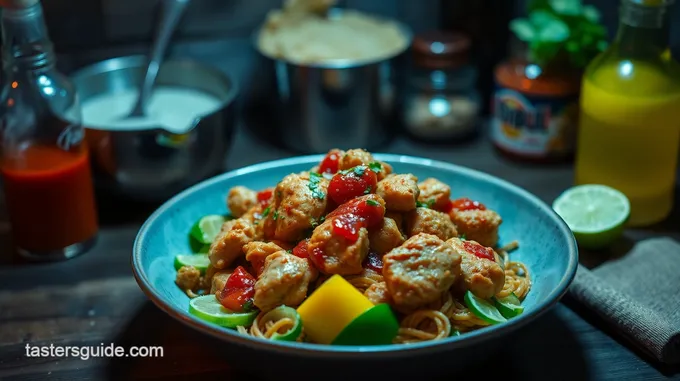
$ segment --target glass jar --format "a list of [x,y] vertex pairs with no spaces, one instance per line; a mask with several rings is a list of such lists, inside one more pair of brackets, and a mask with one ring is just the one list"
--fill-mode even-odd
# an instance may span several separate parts
[[402,114],[402,124],[409,135],[420,140],[441,142],[442,140],[461,139],[472,136],[477,130],[479,112],[481,108],[481,99],[476,87],[477,72],[475,68],[469,64],[470,39],[463,34],[444,32],[431,32],[415,37],[412,48],[413,58],[412,72],[409,79]]

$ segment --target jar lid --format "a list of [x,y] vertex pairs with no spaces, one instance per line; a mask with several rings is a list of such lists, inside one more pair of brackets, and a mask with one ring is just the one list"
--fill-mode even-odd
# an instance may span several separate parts
[[458,67],[467,63],[469,58],[469,52],[471,45],[471,41],[469,37],[462,33],[441,31],[431,31],[416,36],[413,41],[412,48],[415,64],[421,67],[431,69],[448,69]]

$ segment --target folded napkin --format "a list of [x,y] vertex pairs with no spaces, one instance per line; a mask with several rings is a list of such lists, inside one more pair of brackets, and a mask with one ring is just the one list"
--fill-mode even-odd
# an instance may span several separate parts
[[654,239],[639,242],[626,256],[604,264],[591,271],[580,265],[576,277],[570,288],[570,295],[612,324],[628,339],[663,363],[680,363],[680,243],[667,238]]

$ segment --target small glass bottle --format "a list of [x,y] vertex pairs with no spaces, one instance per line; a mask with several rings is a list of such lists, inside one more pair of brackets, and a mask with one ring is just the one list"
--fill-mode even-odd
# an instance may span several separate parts
[[69,258],[84,252],[94,243],[98,227],[88,153],[80,120],[80,109],[73,84],[55,69],[55,56],[47,34],[40,2],[36,0],[3,1],[2,23],[3,51],[3,81],[1,103],[2,130],[0,146],[0,168],[14,243],[20,255],[34,260],[49,260]]
[[581,113],[576,164],[576,184],[599,183],[618,189],[630,199],[631,211],[628,223],[632,226],[645,226],[664,220],[672,211],[680,140],[680,64],[671,57],[669,46],[669,7],[671,0],[621,0],[620,23],[617,37],[607,50],[590,63],[584,76],[581,103]]
[[555,61],[545,65],[539,65],[527,58],[528,54],[521,46],[514,56],[498,65],[494,72],[496,86],[491,105],[490,137],[495,148],[509,158],[527,161],[547,163],[566,160],[573,156],[578,122],[578,102],[581,72],[572,68],[565,62]]
[[419,35],[415,38],[412,46],[413,62],[413,70],[409,82],[402,114],[402,123],[407,133],[418,140],[437,141],[468,138],[477,131],[479,112],[481,108],[480,96],[476,88],[477,73],[475,68],[469,64],[470,39],[462,34],[436,31]]

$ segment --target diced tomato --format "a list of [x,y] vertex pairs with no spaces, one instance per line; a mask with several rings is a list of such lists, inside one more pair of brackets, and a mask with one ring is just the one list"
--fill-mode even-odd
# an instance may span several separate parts
[[301,258],[309,258],[308,247],[309,238],[301,241],[294,247],[292,251],[293,255],[294,255]]
[[322,269],[323,263],[324,265],[326,255],[322,249],[318,247],[316,247],[307,253],[309,253],[309,258],[313,265],[317,268]]
[[366,195],[348,201],[338,207],[326,216],[326,219],[328,219],[347,214],[354,214],[366,220],[366,227],[372,227],[378,225],[382,220],[384,216],[385,210],[384,206],[377,200],[379,196],[371,195]]
[[334,218],[332,222],[332,228],[334,233],[341,236],[351,242],[355,242],[358,238],[360,229],[365,226],[365,221],[358,216],[354,214],[344,214]]
[[381,256],[376,253],[372,251],[370,251],[366,259],[365,258],[364,266],[365,268],[370,269],[379,273],[382,273],[383,267],[383,262]]
[[256,275],[259,277],[259,274],[260,276],[262,272],[264,267],[264,259],[256,259],[251,261],[251,264]]
[[463,211],[468,210],[486,210],[485,205],[477,201],[470,200],[469,198],[460,198],[451,202],[451,208]]
[[331,150],[324,158],[320,164],[319,168],[319,172],[323,174],[323,173],[327,173],[334,174],[338,172],[339,166],[339,161],[343,151],[337,150]]
[[493,249],[472,241],[462,241],[462,245],[467,252],[476,256],[479,258],[495,261],[495,257]]
[[257,198],[258,202],[262,205],[267,205],[272,197],[273,191],[272,189],[266,189],[257,193]]
[[244,304],[253,298],[255,292],[254,287],[256,280],[244,267],[238,266],[228,278],[223,290],[219,294],[218,298],[223,306],[231,311],[242,312]]
[[377,184],[377,175],[367,165],[361,165],[348,170],[336,173],[330,181],[328,189],[328,194],[336,203],[341,204],[351,199],[374,192]]

